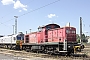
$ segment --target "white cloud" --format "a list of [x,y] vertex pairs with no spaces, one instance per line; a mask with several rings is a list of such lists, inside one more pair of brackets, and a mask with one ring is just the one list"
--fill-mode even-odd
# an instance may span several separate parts
[[17,0],[14,4],[14,9],[19,9],[20,8],[24,10],[25,11],[27,11],[27,5],[22,4],[19,0]]
[[16,2],[12,0],[3,0],[1,1],[3,5],[7,5],[14,4]]
[[56,14],[50,14],[49,13],[48,18],[56,17]]
[[27,5],[22,4],[20,1],[21,0],[17,0],[16,2],[13,0],[3,0],[0,2],[4,5],[7,5],[14,4],[14,7],[12,8],[17,9],[23,9],[18,11],[20,12],[23,11],[21,10],[27,11]]

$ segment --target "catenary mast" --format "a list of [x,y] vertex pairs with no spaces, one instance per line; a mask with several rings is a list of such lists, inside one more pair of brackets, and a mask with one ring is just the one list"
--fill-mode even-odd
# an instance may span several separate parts
[[15,18],[15,34],[17,34],[17,20],[18,16],[14,16]]

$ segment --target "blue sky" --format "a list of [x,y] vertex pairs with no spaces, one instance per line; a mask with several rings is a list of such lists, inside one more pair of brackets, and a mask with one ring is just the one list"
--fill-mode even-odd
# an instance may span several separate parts
[[[89,32],[89,33],[85,33],[88,35],[90,35],[90,21],[89,18],[90,20],[90,0],[4,0],[0,0],[0,35],[6,35],[11,34],[13,33],[13,29],[12,25],[16,24],[15,23],[15,19],[14,16],[19,16],[17,20],[18,20],[18,32],[21,31],[24,33],[27,31],[29,32],[29,29],[32,29],[32,31],[37,31],[38,26],[46,25],[47,24],[53,22],[58,24],[62,27],[66,25],[66,23],[70,22],[71,26],[72,26],[76,27],[77,31],[78,34],[79,32],[79,18],[82,17],[83,21],[83,30],[84,34],[85,32]],[[58,1],[57,2],[50,5],[47,4],[49,4],[53,2],[56,2],[54,1]],[[49,5],[47,6],[45,7],[42,6],[46,6],[44,5]],[[41,9],[38,9],[38,8],[40,8]],[[39,7],[43,7],[42,8]],[[38,10],[36,10],[37,8]]]

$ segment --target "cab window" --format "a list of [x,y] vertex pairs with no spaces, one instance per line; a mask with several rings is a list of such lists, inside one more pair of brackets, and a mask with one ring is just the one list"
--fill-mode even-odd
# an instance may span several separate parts
[[70,34],[70,30],[66,30],[67,35],[69,32]]
[[59,26],[55,25],[54,28],[61,28]]
[[17,36],[17,40],[21,40],[21,37],[19,36]]
[[67,35],[68,33],[72,33],[75,34],[75,31],[73,30],[66,30]]
[[47,30],[51,29],[51,26],[47,26],[46,29]]

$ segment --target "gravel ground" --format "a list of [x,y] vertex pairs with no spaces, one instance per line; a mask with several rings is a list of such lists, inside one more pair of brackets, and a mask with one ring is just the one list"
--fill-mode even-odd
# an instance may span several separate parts
[[9,55],[1,54],[0,55],[0,60],[24,60],[22,58]]
[[[73,56],[67,57],[66,56],[58,56],[58,55],[48,55],[48,54],[42,54],[42,53],[32,53],[32,52],[25,52],[25,51],[15,51],[15,50],[2,49],[2,48],[0,48],[0,54],[11,55],[11,56],[17,57],[23,59],[23,60],[90,60],[89,56],[90,57],[90,44],[85,44],[85,49],[82,52],[75,55],[74,57]],[[86,54],[88,55],[87,57],[83,55],[86,55]],[[81,56],[77,57],[78,54]],[[82,57],[83,56],[83,57]]]

